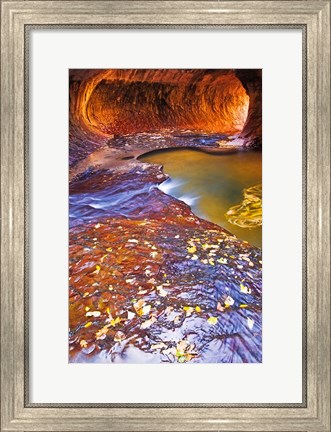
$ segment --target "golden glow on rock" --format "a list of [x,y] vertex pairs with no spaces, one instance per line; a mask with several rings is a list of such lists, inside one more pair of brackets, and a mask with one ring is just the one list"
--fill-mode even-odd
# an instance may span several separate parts
[[71,127],[80,134],[84,131],[89,136],[109,137],[115,134],[123,134],[170,129],[188,129],[198,131],[234,134],[239,132],[243,129],[248,112],[249,98],[245,89],[233,70],[183,70],[171,69],[149,70],[113,70],[72,70],[70,77],[70,111]]

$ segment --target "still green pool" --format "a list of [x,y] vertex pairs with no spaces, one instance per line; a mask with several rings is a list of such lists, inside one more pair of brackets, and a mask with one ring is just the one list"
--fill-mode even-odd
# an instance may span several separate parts
[[171,177],[159,186],[164,192],[187,203],[195,214],[200,217],[215,223],[221,226],[239,238],[246,241],[255,246],[262,247],[262,227],[248,228],[242,228],[228,222],[225,214],[231,207],[241,203],[244,189],[262,183],[262,152],[250,151],[245,151],[229,154],[210,154],[195,150],[187,149],[159,150],[142,156],[138,159],[144,162],[163,165],[164,172]]

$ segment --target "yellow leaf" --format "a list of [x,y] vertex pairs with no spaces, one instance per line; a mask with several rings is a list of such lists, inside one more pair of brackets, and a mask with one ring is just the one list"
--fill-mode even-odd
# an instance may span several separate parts
[[100,329],[100,330],[96,332],[96,336],[95,334],[97,340],[102,339],[104,339],[105,338],[108,331],[108,327],[106,326],[104,326],[104,327]]
[[249,306],[246,304],[242,304],[241,303],[240,308],[246,308]]
[[82,348],[86,348],[87,346],[88,345],[86,340],[82,340],[80,341],[80,345]]
[[197,305],[195,309],[196,311],[197,312],[201,312],[201,308],[198,306]]
[[196,247],[194,246],[190,246],[192,247],[188,247],[187,249],[189,253],[195,253],[196,251]]
[[87,322],[89,323],[86,323],[84,327],[86,328],[92,325],[92,322]]
[[96,270],[92,273],[97,274],[99,273],[101,269],[99,265],[96,265]]
[[215,325],[217,323],[218,319],[217,317],[211,317],[208,319],[208,323],[212,325]]
[[188,316],[192,315],[192,313],[194,309],[193,307],[188,306],[184,306],[183,309],[186,313],[186,316]]
[[248,287],[242,284],[240,284],[240,288],[241,292],[248,294],[252,293],[251,292],[251,289]]
[[121,320],[118,316],[116,319],[112,319],[110,323],[110,325],[112,325],[113,327],[117,326],[115,325],[121,322]]
[[220,258],[216,261],[222,264],[226,264],[227,263],[227,259],[225,258]]

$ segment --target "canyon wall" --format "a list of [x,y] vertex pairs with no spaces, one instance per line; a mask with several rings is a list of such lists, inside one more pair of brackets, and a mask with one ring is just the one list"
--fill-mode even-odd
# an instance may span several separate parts
[[189,130],[195,132],[222,133],[240,138],[241,145],[249,147],[261,147],[261,108],[262,104],[261,91],[261,71],[247,70],[160,69],[156,70],[132,69],[126,70],[116,69],[98,70],[70,70],[70,99],[69,103],[70,117],[70,154],[71,164],[85,156],[106,143],[115,136],[136,133],[169,130]]

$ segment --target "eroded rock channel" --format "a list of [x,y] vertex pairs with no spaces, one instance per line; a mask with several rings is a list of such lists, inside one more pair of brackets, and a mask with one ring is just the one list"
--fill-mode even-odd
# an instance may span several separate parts
[[[197,216],[186,203],[162,191],[158,186],[164,183],[169,177],[160,164],[144,163],[137,159],[142,154],[164,148],[193,148],[203,152],[227,154],[257,146],[258,140],[255,135],[252,141],[240,137],[250,108],[245,109],[243,102],[235,121],[230,122],[230,114],[218,123],[221,130],[210,130],[225,108],[216,109],[214,118],[194,128],[194,112],[186,120],[186,129],[182,128],[185,121],[185,109],[180,116],[180,127],[176,127],[176,103],[170,97],[175,98],[164,81],[170,81],[174,87],[175,76],[167,72],[142,76],[133,73],[127,79],[130,85],[126,87],[123,75],[103,71],[86,73],[73,71],[71,85],[71,105],[69,251],[69,356],[70,362],[167,363],[201,363],[262,362],[262,249],[250,245],[219,225]],[[234,71],[196,75],[193,71],[181,81],[183,97],[191,90],[193,101],[197,90],[209,85],[208,95],[214,89],[228,97],[231,92],[220,85],[220,81],[235,83],[235,95],[244,101],[254,80],[258,81],[255,75],[246,74],[246,87],[241,87],[239,79]],[[131,131],[135,109],[125,113],[123,124],[111,116],[114,106],[110,103],[115,97],[124,99],[125,104],[141,104],[145,112],[136,128],[136,134]],[[168,107],[162,118],[149,107],[158,97],[167,101]],[[81,94],[88,94],[95,108],[82,108]],[[151,132],[145,125],[151,125],[159,131]],[[150,123],[145,118],[153,111]],[[156,106],[161,114],[163,104]],[[236,112],[234,101],[231,112]]]

